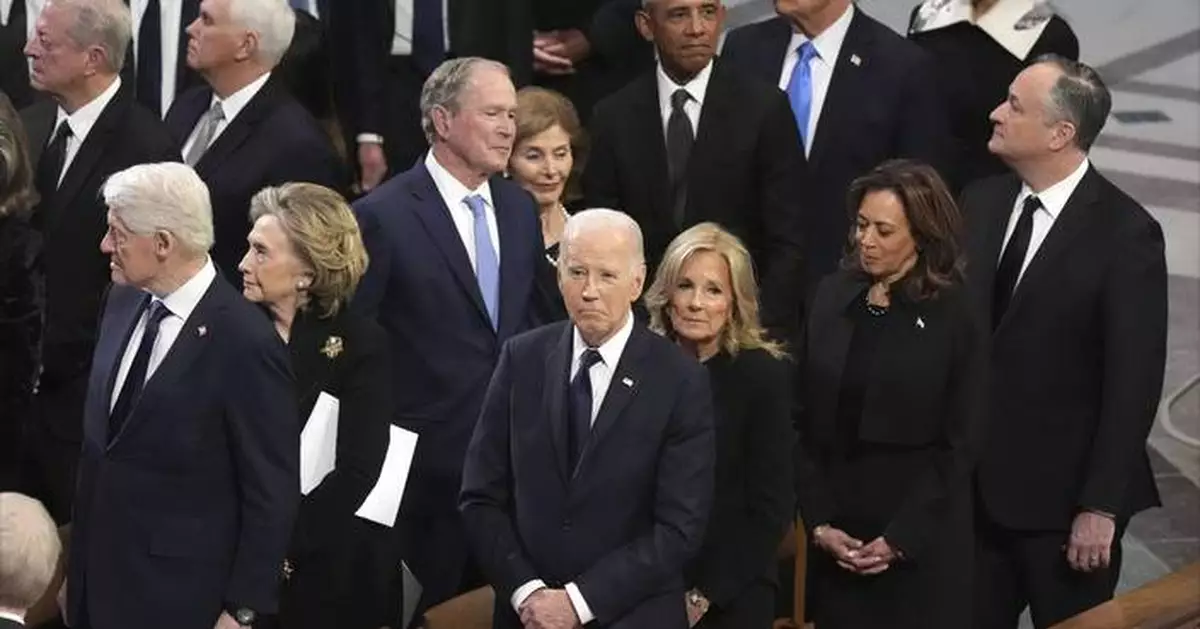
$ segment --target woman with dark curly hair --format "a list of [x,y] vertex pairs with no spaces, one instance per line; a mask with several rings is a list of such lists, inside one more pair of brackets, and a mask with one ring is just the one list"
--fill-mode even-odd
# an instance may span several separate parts
[[848,197],[853,225],[841,271],[824,278],[817,291],[805,332],[800,446],[797,451],[797,486],[800,514],[818,551],[810,560],[814,589],[813,618],[821,629],[959,629],[970,625],[971,563],[973,545],[971,495],[972,444],[984,409],[985,329],[975,319],[964,291],[959,212],[943,181],[931,167],[909,160],[888,161],[853,183]]

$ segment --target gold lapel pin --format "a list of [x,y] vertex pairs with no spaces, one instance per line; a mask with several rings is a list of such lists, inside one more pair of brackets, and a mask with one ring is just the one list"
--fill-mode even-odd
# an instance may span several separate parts
[[329,336],[326,340],[324,345],[320,351],[323,354],[329,359],[333,359],[342,353],[344,346],[342,338],[338,336]]

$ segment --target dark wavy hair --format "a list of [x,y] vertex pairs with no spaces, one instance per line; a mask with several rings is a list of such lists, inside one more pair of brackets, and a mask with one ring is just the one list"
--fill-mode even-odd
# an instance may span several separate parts
[[910,159],[893,159],[885,162],[852,182],[847,197],[851,225],[845,254],[841,263],[841,267],[866,275],[861,266],[856,235],[857,215],[864,197],[871,192],[891,191],[901,203],[918,253],[916,264],[899,283],[904,295],[915,301],[936,298],[940,290],[963,282],[966,263],[961,249],[962,221],[958,207],[941,176],[929,165]]
[[38,201],[38,196],[34,185],[33,168],[29,155],[27,137],[18,114],[11,102],[4,93],[0,91],[0,218],[10,215],[25,214],[30,213]]

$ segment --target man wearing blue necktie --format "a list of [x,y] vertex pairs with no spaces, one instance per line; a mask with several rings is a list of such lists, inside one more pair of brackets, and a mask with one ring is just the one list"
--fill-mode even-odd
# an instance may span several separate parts
[[446,61],[435,69],[421,92],[422,126],[432,148],[414,167],[385,183],[355,204],[371,263],[351,306],[375,315],[389,334],[397,405],[395,423],[420,435],[398,526],[405,559],[424,589],[418,612],[479,583],[468,566],[468,549],[456,507],[465,450],[481,406],[485,389],[504,341],[531,326],[534,275],[543,258],[541,232],[533,199],[515,184],[499,176],[506,166],[514,140],[515,90],[505,65],[475,57]]

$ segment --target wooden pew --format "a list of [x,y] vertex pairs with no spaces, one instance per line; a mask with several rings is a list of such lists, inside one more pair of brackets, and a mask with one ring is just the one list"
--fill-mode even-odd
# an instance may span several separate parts
[[422,625],[424,629],[491,629],[495,595],[492,587],[483,587],[461,595],[430,608],[425,612]]
[[794,568],[793,609],[792,618],[780,619],[776,620],[773,629],[787,629],[812,628],[804,623],[806,609],[805,604],[807,556],[809,546],[803,522],[798,518],[787,533],[779,548],[778,557],[782,559],[792,558]]
[[1196,562],[1158,580],[1121,595],[1112,600],[1056,625],[1052,629],[1195,629],[1200,626],[1200,562]]

